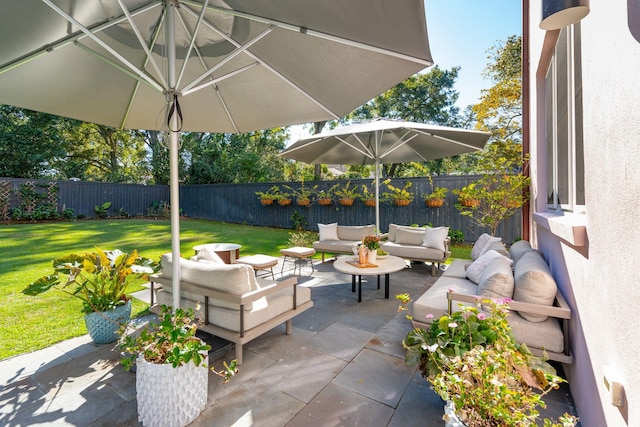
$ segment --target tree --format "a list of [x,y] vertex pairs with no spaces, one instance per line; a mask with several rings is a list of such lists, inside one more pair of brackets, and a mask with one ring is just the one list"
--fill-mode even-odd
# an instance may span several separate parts
[[67,119],[63,119],[57,116],[22,109],[6,105],[0,105],[0,159],[0,176],[20,178],[56,178],[56,173],[53,163],[56,158],[64,157],[66,150],[66,141],[61,137],[60,128]]

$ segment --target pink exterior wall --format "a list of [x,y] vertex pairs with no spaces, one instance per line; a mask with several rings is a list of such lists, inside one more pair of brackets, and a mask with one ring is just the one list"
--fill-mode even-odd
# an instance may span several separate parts
[[[564,295],[575,313],[572,322],[572,347],[575,363],[564,366],[583,427],[640,426],[640,328],[638,310],[640,306],[640,143],[640,2],[635,0],[608,2],[591,0],[591,13],[581,22],[582,35],[583,113],[586,214],[565,213],[562,217],[550,217],[546,211],[546,157],[544,99],[544,75],[540,75],[538,68],[545,60],[544,47],[545,31],[539,29],[541,0],[524,1],[523,8],[529,3],[530,31],[529,35],[530,121],[532,191],[531,241],[543,252]],[[626,396],[624,407],[614,407],[604,381],[605,376],[622,382]]]

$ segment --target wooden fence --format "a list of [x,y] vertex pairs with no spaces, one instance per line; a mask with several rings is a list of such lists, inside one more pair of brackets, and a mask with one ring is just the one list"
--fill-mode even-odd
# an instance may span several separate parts
[[[329,206],[321,206],[315,203],[308,207],[297,206],[294,201],[290,206],[262,206],[255,192],[266,191],[274,185],[298,188],[300,183],[284,183],[186,185],[180,187],[180,207],[183,213],[189,217],[236,223],[279,228],[293,228],[291,217],[296,211],[306,219],[308,230],[317,230],[317,223],[337,223],[347,225],[375,224],[375,208],[365,206],[360,200],[348,208],[335,203]],[[94,207],[110,201],[112,205],[109,214],[114,216],[118,209],[123,209],[131,215],[144,215],[153,204],[162,201],[169,201],[169,187],[162,185],[148,185],[58,181],[58,209],[72,208],[76,215],[94,217]],[[427,178],[412,178],[413,185],[410,190],[416,198],[408,207],[398,207],[383,202],[380,206],[381,231],[387,231],[389,223],[446,226],[463,232],[465,241],[472,242],[487,229],[481,229],[454,207],[457,197],[449,191],[444,206],[439,208],[427,208],[421,194],[430,192],[431,186]],[[521,236],[521,212],[519,211],[499,226],[497,234],[506,242],[513,242]],[[433,177],[434,185],[451,189],[460,188],[479,178],[479,176],[455,176]],[[17,193],[21,185],[28,181],[36,182],[39,191],[45,192],[49,181],[6,178],[0,178],[11,183],[13,189],[11,203],[12,207],[19,205]],[[306,187],[328,188],[337,181],[305,182]],[[371,185],[372,181],[368,180],[351,180],[359,188],[362,184]],[[406,179],[393,179],[394,186],[403,187]]]

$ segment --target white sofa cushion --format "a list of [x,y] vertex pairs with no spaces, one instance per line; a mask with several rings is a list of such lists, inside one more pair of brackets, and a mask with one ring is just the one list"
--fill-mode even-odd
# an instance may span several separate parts
[[481,275],[478,284],[478,295],[490,298],[513,298],[514,290],[514,279],[510,261],[501,255],[497,255],[500,257],[494,259],[484,270]]
[[318,223],[319,235],[319,241],[330,240],[339,240],[337,232],[338,223],[326,224],[322,224]]
[[[413,318],[417,321],[425,323],[431,323],[427,315],[431,315],[436,319],[447,313],[448,309],[448,300],[447,295],[450,288],[457,293],[472,295],[477,295],[478,286],[468,280],[458,278],[442,276],[435,283],[414,302],[413,307]],[[454,312],[460,311],[459,301],[454,301],[452,307]],[[474,304],[469,304],[463,303],[463,305],[471,306]]]
[[[557,285],[546,262],[538,252],[533,249],[524,253],[515,265],[515,270],[514,274],[515,282],[515,287],[513,297],[514,300],[540,305],[553,306],[557,292]],[[522,317],[532,322],[542,322],[546,320],[548,316],[524,313],[520,313]]]
[[524,240],[519,241],[515,242],[510,246],[509,251],[511,257],[516,264],[520,258],[527,252],[533,250],[532,246],[528,241]]
[[471,255],[471,260],[475,260],[481,256],[485,247],[489,244],[495,242],[500,242],[502,238],[492,236],[484,232],[477,240],[474,244],[472,248]]
[[396,234],[398,229],[406,229],[416,231],[416,230],[420,230],[424,231],[426,227],[417,227],[407,226],[395,224],[391,224],[390,223],[387,237],[388,241],[395,242],[396,242]]
[[444,252],[446,248],[445,247],[445,240],[448,235],[449,227],[438,227],[434,228],[430,227],[426,227],[423,240],[422,245],[428,248],[438,249]]
[[418,229],[398,228],[396,231],[395,243],[400,244],[410,245],[417,246],[422,246],[424,239],[425,233],[425,229]]
[[513,262],[510,255],[503,242],[501,241],[492,241],[484,247],[481,256],[485,254],[489,251],[492,250],[497,252],[503,256],[511,261],[511,265]]
[[[496,260],[500,258],[508,259],[498,252],[494,250],[489,250],[482,255],[477,259],[470,264],[466,270],[466,277],[473,282],[477,284],[479,283],[483,273],[488,266]],[[509,258],[508,261],[510,265],[514,262]]]
[[371,235],[375,235],[375,225],[355,226],[345,226],[337,225],[337,235],[340,240],[355,241],[361,241],[367,236]]

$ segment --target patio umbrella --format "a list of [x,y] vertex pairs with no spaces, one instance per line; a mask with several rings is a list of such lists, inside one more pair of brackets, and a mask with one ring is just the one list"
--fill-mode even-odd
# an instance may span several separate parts
[[485,132],[395,120],[376,119],[353,124],[300,139],[283,151],[281,155],[290,158],[312,164],[322,163],[358,165],[375,165],[376,221],[376,227],[379,232],[379,173],[380,164],[431,160],[448,157],[482,149],[490,137],[489,133]]
[[[178,134],[180,130],[216,132],[242,132],[340,117],[407,77],[432,64],[422,0],[391,2],[384,0],[322,0],[14,0],[3,2],[0,18],[0,103],[6,104],[121,128],[156,130],[169,130],[172,244],[174,260],[179,256]],[[173,286],[179,291],[179,269],[175,269]],[[174,305],[179,306],[179,292],[174,292]]]

